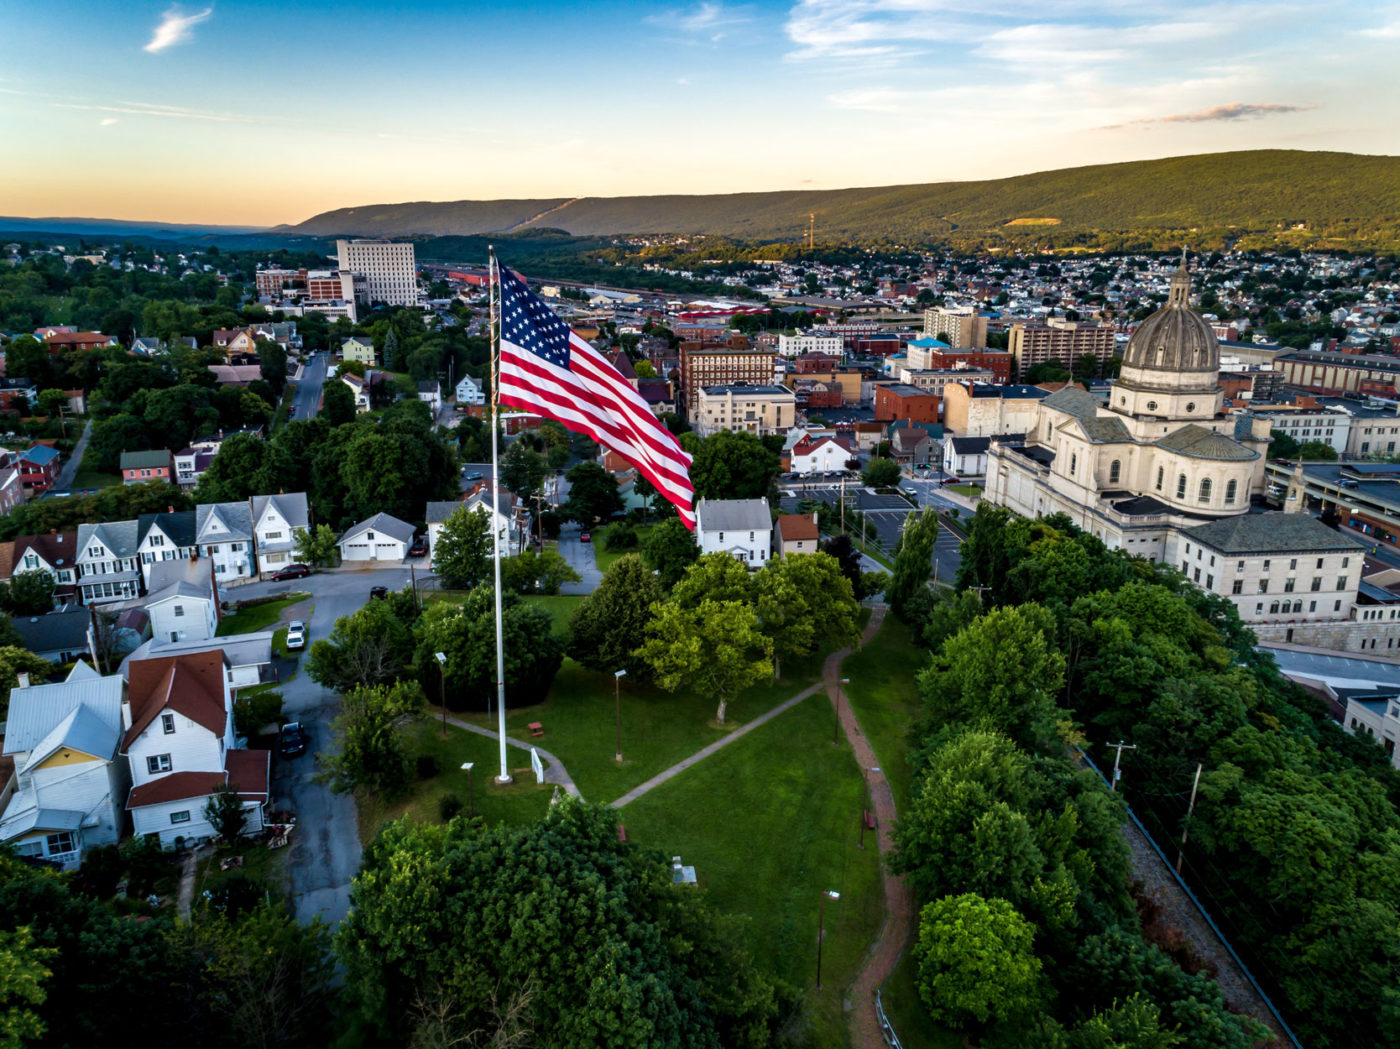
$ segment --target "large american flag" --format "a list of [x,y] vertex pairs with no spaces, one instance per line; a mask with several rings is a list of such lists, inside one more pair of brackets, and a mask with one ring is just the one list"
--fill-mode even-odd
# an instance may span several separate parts
[[683,523],[694,531],[693,489],[688,472],[691,458],[622,375],[597,351],[559,319],[545,302],[532,294],[519,276],[499,264],[496,268],[500,295],[500,342],[499,403],[540,414],[592,438],[630,463],[676,508]]

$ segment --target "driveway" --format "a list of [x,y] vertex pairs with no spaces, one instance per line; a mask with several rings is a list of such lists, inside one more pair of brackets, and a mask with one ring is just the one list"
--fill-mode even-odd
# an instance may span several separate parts
[[[290,809],[298,819],[285,859],[296,917],[304,923],[318,916],[333,926],[349,912],[349,887],[362,862],[353,798],[332,793],[327,786],[313,782],[317,767],[315,755],[332,744],[331,722],[340,709],[338,697],[317,685],[303,671],[281,687],[286,717],[303,722],[310,736],[309,752],[293,759],[274,758],[273,809]],[[314,609],[308,618],[299,607],[296,614],[308,622],[308,644],[327,637],[336,619],[353,612],[367,603],[371,586],[381,585],[398,590],[409,582],[407,565],[323,572],[301,580],[251,583],[227,591],[229,601],[297,591],[311,592]]]
[[88,420],[67,461],[61,469],[51,488],[55,491],[65,491],[71,488],[72,482],[80,466],[82,458],[88,443],[93,423]]

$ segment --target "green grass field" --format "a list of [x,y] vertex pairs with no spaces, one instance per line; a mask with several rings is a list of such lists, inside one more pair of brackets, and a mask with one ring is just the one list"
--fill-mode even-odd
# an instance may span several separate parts
[[604,573],[621,557],[631,553],[640,553],[641,545],[645,540],[648,533],[654,525],[636,527],[639,543],[638,547],[630,550],[608,550],[606,542],[606,529],[598,529],[593,532],[592,544],[594,552],[595,562],[599,571]]
[[[309,593],[297,592],[276,600],[225,613],[215,636],[227,636],[266,630],[278,623],[289,607],[308,600]],[[312,606],[308,604],[297,618],[309,620]]]
[[968,498],[979,498],[983,495],[983,490],[981,486],[977,484],[959,484],[946,486],[951,490],[960,494]]
[[[717,909],[749,918],[747,939],[756,963],[807,993],[813,1046],[832,1047],[849,1045],[842,1003],[844,989],[861,965],[883,917],[883,901],[877,849],[857,847],[863,787],[861,772],[847,744],[832,745],[833,711],[830,701],[819,693],[621,810],[630,840],[695,866],[700,883]],[[819,900],[828,889],[841,895],[825,903],[822,992],[815,992]]]
[[928,652],[915,645],[907,627],[892,615],[887,615],[878,634],[860,651],[852,654],[843,664],[843,675],[851,679],[844,691],[893,789],[897,808],[903,809],[912,781],[907,758],[909,732],[922,709],[914,675],[928,663]]

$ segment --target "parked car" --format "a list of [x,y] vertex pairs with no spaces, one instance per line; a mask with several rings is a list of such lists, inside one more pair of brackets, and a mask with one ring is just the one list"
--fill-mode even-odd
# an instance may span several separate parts
[[304,564],[296,563],[288,566],[274,573],[270,578],[275,581],[303,578],[310,575],[310,568]]
[[281,730],[279,740],[279,751],[282,756],[290,758],[304,753],[308,748],[308,737],[306,731],[299,722],[293,721],[284,725]]
[[292,621],[288,628],[286,643],[287,649],[300,649],[306,646],[306,629],[303,621]]
[[585,543],[591,543],[591,533],[587,531],[580,532],[580,542]]
[[296,405],[289,405],[287,415],[288,419],[293,418],[296,414]]
[[463,476],[466,481],[483,480],[483,474],[480,472],[464,472]]
[[428,551],[428,543],[426,535],[415,538],[408,551],[408,556],[413,557],[420,557],[425,555]]
[[388,595],[388,588],[384,586],[373,586],[370,591],[370,595],[371,599],[386,599]]

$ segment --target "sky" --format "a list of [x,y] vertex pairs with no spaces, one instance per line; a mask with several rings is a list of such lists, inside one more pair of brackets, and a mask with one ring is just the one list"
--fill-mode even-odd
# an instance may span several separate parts
[[598,196],[873,186],[1003,177],[1054,168],[1226,150],[1284,148],[1400,155],[1400,2],[1199,2],[1195,0],[794,0],[736,3],[512,2],[380,0],[148,3],[137,0],[0,0],[0,139],[10,148],[0,176],[0,214],[258,225],[296,222],[333,208],[400,201]]

